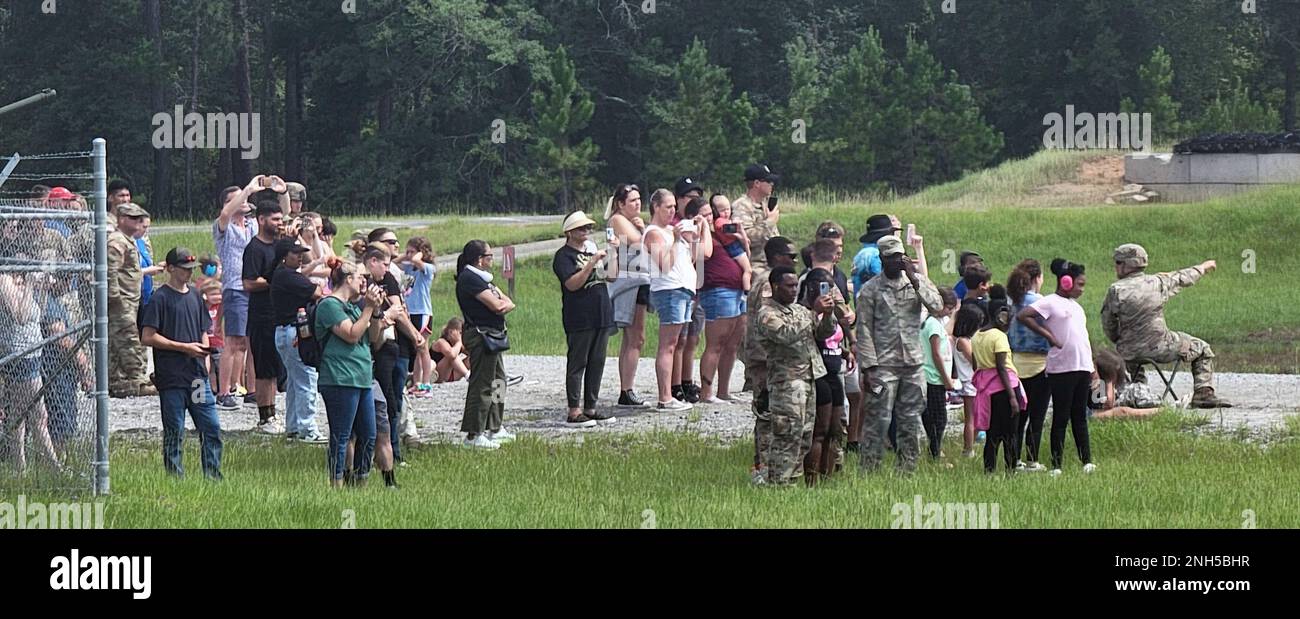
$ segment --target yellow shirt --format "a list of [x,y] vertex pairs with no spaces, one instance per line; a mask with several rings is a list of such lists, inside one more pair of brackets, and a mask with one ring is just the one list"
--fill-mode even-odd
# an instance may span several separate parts
[[[1023,378],[1031,378],[1045,371],[1048,356],[1044,353],[1035,353],[1013,352],[1012,357],[1013,362],[1017,370],[1017,374]],[[1020,372],[1024,373],[1022,376]]]
[[1016,369],[1011,357],[1012,353],[1006,333],[998,329],[994,328],[979,331],[972,338],[972,349],[976,370],[985,369],[996,369],[996,353],[1007,353],[1006,363],[1008,371],[1019,373]]

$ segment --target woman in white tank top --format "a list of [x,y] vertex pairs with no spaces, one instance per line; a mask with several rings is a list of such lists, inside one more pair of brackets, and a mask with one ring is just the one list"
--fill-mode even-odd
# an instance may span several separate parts
[[659,318],[659,341],[656,357],[656,374],[658,385],[658,409],[668,411],[690,410],[691,406],[674,398],[672,394],[672,370],[677,351],[678,338],[682,330],[691,320],[691,312],[697,287],[696,246],[712,251],[712,241],[709,228],[701,223],[698,218],[684,219],[675,226],[671,224],[676,208],[676,198],[668,189],[659,189],[651,197],[652,223],[647,226],[643,240],[651,262],[650,296]]

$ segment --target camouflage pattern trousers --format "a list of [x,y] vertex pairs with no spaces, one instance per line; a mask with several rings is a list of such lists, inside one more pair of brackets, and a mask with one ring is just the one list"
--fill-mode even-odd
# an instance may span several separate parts
[[767,482],[774,485],[784,485],[798,482],[803,477],[805,457],[810,451],[815,421],[815,388],[812,380],[800,380],[768,383],[768,400],[770,420],[770,440],[763,459],[768,472]]
[[884,387],[878,395],[871,393],[872,385],[867,385],[863,424],[863,433],[860,451],[860,472],[873,472],[879,468],[884,455],[885,439],[892,419],[897,419],[898,443],[895,447],[897,457],[896,466],[898,470],[910,473],[916,469],[919,452],[920,420],[926,404],[926,384],[922,366],[878,366],[872,375],[875,382]]
[[140,387],[151,383],[147,370],[146,352],[140,340],[137,322],[137,307],[131,304],[110,304],[108,320],[109,354],[109,390],[115,392],[123,392],[133,395]]
[[[1195,391],[1205,388],[1212,388],[1214,384],[1213,373],[1213,360],[1216,356],[1208,343],[1200,339],[1183,332],[1174,332],[1179,339],[1179,346],[1177,350],[1164,351],[1149,356],[1148,360],[1158,363],[1171,363],[1179,359],[1190,364]],[[1145,382],[1145,375],[1137,369],[1134,364],[1130,363],[1129,368],[1132,379],[1137,382]]]

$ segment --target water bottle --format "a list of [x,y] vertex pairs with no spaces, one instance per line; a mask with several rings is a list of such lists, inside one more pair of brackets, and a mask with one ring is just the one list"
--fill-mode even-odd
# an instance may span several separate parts
[[298,308],[296,320],[297,331],[299,339],[307,339],[311,337],[307,315],[305,308]]

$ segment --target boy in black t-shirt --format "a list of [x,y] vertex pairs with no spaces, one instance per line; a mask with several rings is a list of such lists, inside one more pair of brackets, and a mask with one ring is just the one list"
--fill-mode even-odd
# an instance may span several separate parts
[[155,292],[141,316],[141,340],[144,345],[154,348],[155,384],[159,393],[163,430],[163,456],[165,469],[174,475],[183,476],[182,448],[185,431],[184,416],[188,410],[200,435],[202,469],[205,476],[217,480],[222,478],[220,467],[222,448],[221,430],[205,362],[210,350],[207,332],[211,322],[206,305],[199,291],[189,286],[192,269],[199,264],[192,251],[178,246],[166,255],[167,283]]

